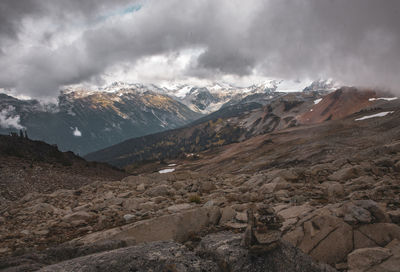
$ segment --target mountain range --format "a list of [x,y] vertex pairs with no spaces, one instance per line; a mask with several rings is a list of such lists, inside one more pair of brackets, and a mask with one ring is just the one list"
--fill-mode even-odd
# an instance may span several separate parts
[[372,90],[360,90],[356,88],[343,87],[332,92],[319,90],[293,93],[282,93],[272,92],[265,104],[254,102],[240,103],[226,106],[181,128],[176,129],[131,139],[92,153],[87,154],[85,158],[91,161],[97,161],[106,162],[119,167],[125,167],[143,161],[157,161],[166,159],[183,158],[193,154],[221,146],[244,141],[255,136],[307,124],[315,124],[330,120],[342,119],[361,110],[365,110],[374,103],[372,99],[378,94]]
[[[253,102],[264,104],[281,93],[279,87],[283,82],[272,81],[263,84],[246,87],[236,87],[225,84],[216,84],[206,87],[183,85],[168,87],[159,87],[152,84],[146,85],[117,82],[105,87],[88,88],[76,87],[63,90],[58,97],[57,102],[44,104],[37,100],[24,100],[13,97],[4,93],[0,93],[0,134],[5,134],[20,129],[27,130],[30,138],[47,142],[51,144],[57,144],[61,151],[71,151],[83,155],[112,145],[131,138],[139,137],[184,126],[206,115],[228,106]],[[304,90],[317,89],[326,90],[332,88],[333,82],[319,81],[313,83]]]

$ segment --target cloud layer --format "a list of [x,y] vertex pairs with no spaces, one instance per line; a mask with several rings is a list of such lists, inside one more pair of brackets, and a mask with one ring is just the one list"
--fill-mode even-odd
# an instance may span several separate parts
[[309,78],[333,78],[350,85],[379,86],[399,91],[400,79],[398,75],[400,68],[400,1],[394,0],[377,1],[373,0],[312,0],[304,1],[282,0],[251,0],[247,1],[229,0],[208,0],[180,1],[176,0],[118,1],[94,0],[85,1],[19,0],[5,0],[0,3],[0,87],[16,88],[19,93],[39,97],[56,96],[60,86],[85,82],[103,83],[105,79],[116,78],[122,74],[130,81],[160,81],[182,79],[205,80],[217,80],[227,77],[231,79],[273,77],[296,79]]

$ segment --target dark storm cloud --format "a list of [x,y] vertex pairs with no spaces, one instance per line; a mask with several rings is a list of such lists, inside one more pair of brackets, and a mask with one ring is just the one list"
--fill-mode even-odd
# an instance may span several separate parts
[[0,34],[3,38],[8,37],[15,38],[20,28],[21,20],[28,17],[37,18],[44,16],[51,16],[55,18],[54,24],[58,22],[56,21],[64,18],[72,13],[75,18],[79,17],[83,17],[87,19],[97,15],[99,11],[105,10],[110,7],[128,3],[133,1],[123,0],[112,1],[104,0],[70,0],[66,1],[58,0],[2,0],[0,3]]
[[[19,43],[25,42],[19,36],[22,21],[29,17],[32,21],[47,18],[49,24],[57,26],[56,30],[42,29],[41,41],[18,54],[18,48],[14,49],[7,44],[1,48],[4,53],[0,58],[0,68],[7,71],[0,75],[0,86],[15,86],[20,92],[40,96],[56,94],[59,86],[101,78],[105,70],[121,63],[134,65],[140,58],[157,54],[170,54],[186,48],[205,48],[194,64],[189,67],[185,74],[208,78],[226,74],[248,75],[256,70],[266,76],[288,78],[321,78],[332,77],[350,84],[390,87],[397,90],[400,83],[400,1],[394,0],[313,0],[301,1],[291,0],[249,1],[223,0],[219,1],[205,0],[181,1],[172,0],[158,1],[141,1],[142,6],[129,19],[106,21],[108,15],[124,14],[124,8],[138,1],[74,1],[26,0],[21,1],[2,1],[0,5],[1,14],[0,41],[7,39]],[[79,29],[81,24],[89,25],[77,38],[70,42],[61,43],[64,30],[73,26]],[[57,41],[57,46],[52,47],[45,45]]]
[[[265,31],[266,35],[260,35],[256,37],[257,53],[260,57],[266,52],[262,65],[266,73],[289,76],[332,76],[350,83],[368,85],[384,85],[397,88],[400,82],[397,74],[400,70],[400,57],[398,53],[400,49],[400,1],[391,0],[387,1],[361,0],[344,1],[346,0],[326,1],[311,0],[305,1],[293,1],[283,0],[264,4],[264,10],[274,10],[267,16],[260,14],[254,21],[251,32],[262,31],[262,26],[268,26]],[[267,35],[272,38],[267,40]]]

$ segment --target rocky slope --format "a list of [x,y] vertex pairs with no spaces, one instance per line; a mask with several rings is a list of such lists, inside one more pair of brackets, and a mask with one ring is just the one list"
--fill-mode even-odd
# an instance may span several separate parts
[[204,150],[236,142],[241,142],[254,136],[305,124],[312,124],[331,119],[340,119],[373,105],[376,101],[368,101],[376,97],[376,91],[357,90],[356,88],[342,88],[328,94],[323,91],[317,91],[286,93],[276,93],[263,103],[243,101],[236,105],[226,106],[219,110],[195,121],[183,128],[142,137],[129,140],[96,152],[89,154],[85,157],[89,160],[106,162],[119,167],[123,167],[138,161],[168,159],[182,157]]
[[334,120],[341,119],[347,116],[357,112],[363,109],[365,109],[374,104],[372,99],[376,97],[376,92],[372,90],[360,90],[354,87],[350,88],[346,87],[342,87],[334,92],[330,93],[322,100],[316,100],[316,103],[314,107],[300,116],[299,117],[299,121],[304,124],[309,124],[321,122],[328,120]]
[[0,209],[7,203],[22,197],[28,193],[32,193],[36,192],[40,193],[51,192],[58,189],[76,189],[95,180],[103,181],[118,180],[125,176],[125,173],[108,165],[100,163],[90,163],[70,152],[60,152],[56,146],[52,146],[40,141],[34,141],[18,136],[12,136],[0,135]]

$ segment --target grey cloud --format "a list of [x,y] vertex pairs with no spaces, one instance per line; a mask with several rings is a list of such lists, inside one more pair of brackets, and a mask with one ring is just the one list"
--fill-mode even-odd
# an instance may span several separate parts
[[275,1],[271,4],[266,4],[265,9],[275,11],[269,16],[260,15],[254,22],[251,33],[263,26],[269,26],[268,35],[273,38],[268,40],[259,35],[256,44],[262,46],[257,50],[260,57],[266,50],[263,68],[273,74],[288,76],[303,75],[311,77],[318,75],[323,77],[330,76],[355,84],[374,85],[385,85],[396,88],[400,82],[396,74],[400,69],[400,58],[398,54],[400,47],[400,30],[399,26],[400,2],[391,0],[387,1],[361,0],[346,1],[342,0],[332,1],[319,1],[315,0],[303,1]]
[[[322,78],[331,77],[349,84],[391,87],[395,89],[399,87],[400,55],[400,1],[394,0],[379,1],[375,0],[315,0],[301,1],[285,0],[253,1],[220,0],[179,1],[175,0],[155,1],[149,0],[142,2],[143,8],[128,20],[117,21],[89,29],[73,42],[60,45],[55,49],[45,46],[33,48],[16,57],[7,56],[8,51],[2,48],[4,53],[0,58],[0,68],[9,67],[4,75],[0,75],[0,85],[15,86],[22,92],[40,96],[56,94],[59,86],[93,80],[101,80],[101,76],[108,68],[121,63],[134,65],[140,58],[157,54],[170,54],[186,48],[202,47],[206,49],[185,73],[191,76],[215,78],[223,74],[248,75],[255,70],[269,77],[294,78]],[[73,23],[74,18],[88,22],[116,8],[132,4],[132,1],[111,1],[79,1],[23,1],[26,5],[18,5],[6,0],[1,3],[1,14],[10,13],[2,19],[5,23],[0,32],[1,37],[13,37],[18,42],[18,23],[24,18],[48,17],[50,22],[60,25],[58,29],[62,34],[63,26]],[[43,39],[50,41],[60,33],[44,31]]]
[[70,16],[71,15],[76,19],[80,19],[84,18],[88,19],[92,19],[97,16],[99,12],[104,11],[111,7],[115,7],[122,4],[132,3],[134,1],[124,0],[109,1],[105,0],[71,0],[67,1],[59,0],[2,0],[0,3],[0,34],[12,37],[15,37],[19,30],[21,20],[27,17],[39,18],[45,16],[49,16],[59,20]]

